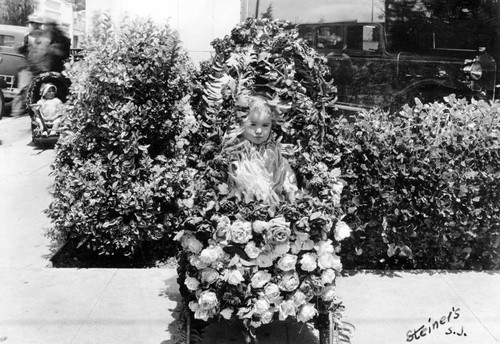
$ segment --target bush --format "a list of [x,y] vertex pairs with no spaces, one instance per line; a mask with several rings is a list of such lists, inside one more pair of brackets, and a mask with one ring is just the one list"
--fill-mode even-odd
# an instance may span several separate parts
[[346,220],[354,230],[352,236],[343,243],[342,252],[343,263],[347,268],[384,269],[416,268],[421,269],[496,269],[500,267],[499,245],[500,234],[500,106],[481,101],[470,103],[450,96],[445,103],[419,104],[413,109],[406,107],[395,117],[377,110],[365,113],[352,123],[339,118],[335,125],[337,133],[331,146],[342,156],[340,165],[348,184],[342,196],[342,204],[348,214]]
[[190,174],[186,167],[183,150],[185,141],[182,137],[192,128],[193,117],[185,98],[191,89],[193,69],[176,33],[168,27],[158,27],[149,20],[137,20],[124,23],[116,33],[105,16],[85,46],[83,59],[75,63],[68,71],[72,84],[66,108],[64,131],[59,140],[54,168],[55,182],[52,193],[54,198],[47,212],[54,225],[48,234],[53,239],[76,242],[99,254],[130,256],[144,244],[170,238],[171,233],[177,225],[176,217],[177,203],[189,183]]

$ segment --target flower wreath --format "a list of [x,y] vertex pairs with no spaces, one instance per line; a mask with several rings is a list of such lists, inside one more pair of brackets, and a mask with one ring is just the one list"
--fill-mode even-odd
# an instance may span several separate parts
[[[302,42],[297,40],[296,32],[284,30],[285,23],[250,19],[233,30],[231,37],[215,42],[218,53],[214,59],[203,97],[206,107],[199,117],[201,128],[196,139],[202,148],[196,158],[198,173],[186,193],[192,197],[182,200],[184,206],[181,217],[185,218],[183,229],[176,237],[182,247],[179,264],[180,290],[195,319],[206,321],[215,317],[241,320],[250,330],[277,318],[281,320],[291,317],[306,323],[317,322],[327,309],[333,312],[335,321],[339,323],[341,304],[335,289],[335,280],[342,268],[338,254],[340,241],[350,235],[350,228],[343,222],[339,203],[343,185],[339,170],[333,167],[338,159],[325,150],[321,141],[326,135],[316,135],[326,129],[324,108],[318,105],[332,100],[332,95],[324,92],[322,98],[307,91],[323,80],[323,60]],[[238,126],[245,112],[243,99],[251,93],[267,88],[256,85],[265,78],[274,91],[268,93],[268,103],[278,111],[285,108],[268,142],[286,158],[297,175],[300,192],[294,202],[280,201],[271,204],[257,200],[241,201],[228,184],[228,172],[232,156],[229,148],[240,143],[237,136]],[[273,59],[264,53],[274,50],[276,43],[298,50],[284,58],[280,55]],[[309,79],[293,71],[300,63],[311,67],[304,72],[310,74]],[[276,68],[263,76],[261,66],[273,62]],[[276,80],[287,70],[289,79]],[[257,44],[248,34],[260,37]],[[324,90],[329,85],[323,81]],[[243,34],[248,35],[239,43]],[[275,80],[268,74],[276,74]],[[214,84],[220,87],[214,92]]]

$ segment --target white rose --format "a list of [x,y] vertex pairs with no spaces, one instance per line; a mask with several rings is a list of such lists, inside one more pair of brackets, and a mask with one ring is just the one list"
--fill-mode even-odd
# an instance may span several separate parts
[[278,286],[274,283],[270,283],[265,286],[264,291],[264,295],[267,300],[271,303],[276,303],[282,298],[280,297],[281,293]]
[[198,300],[199,309],[203,310],[208,311],[212,310],[217,307],[219,303],[217,297],[215,293],[211,291],[204,291],[199,295]]
[[205,283],[211,284],[215,282],[219,277],[219,275],[218,271],[212,268],[208,268],[201,270],[201,281]]
[[228,239],[236,243],[240,244],[244,244],[248,242],[248,241],[252,239],[252,227],[250,222],[243,221],[237,220],[231,225],[230,230],[230,234]]
[[318,314],[318,312],[313,304],[309,303],[307,303],[302,306],[299,310],[298,314],[297,315],[297,321],[302,322],[307,322],[311,320],[312,318]]
[[229,320],[231,318],[233,311],[231,308],[227,308],[223,309],[220,313],[224,318],[224,319]]
[[296,308],[294,302],[291,300],[287,300],[281,302],[278,307],[279,311],[279,320],[283,321],[284,320],[289,316],[295,316],[296,314]]
[[321,277],[322,283],[326,285],[334,282],[336,277],[336,272],[332,269],[327,269],[322,272]]
[[316,256],[313,254],[307,253],[302,256],[302,257],[300,261],[302,271],[310,272],[314,271],[317,267]]
[[281,276],[281,279],[278,284],[279,288],[280,289],[287,292],[293,291],[297,289],[300,283],[299,275],[294,271],[292,272],[287,272]]
[[181,244],[184,250],[186,250],[196,254],[200,253],[203,248],[203,244],[197,239],[192,235],[184,235],[181,240]]
[[228,283],[233,285],[237,285],[244,281],[244,279],[240,271],[236,269],[232,269],[228,270],[225,270],[223,274],[223,280],[228,282]]
[[318,254],[319,255],[326,253],[334,253],[334,248],[330,239],[326,240],[328,241],[320,241],[315,244],[314,247]]
[[208,264],[202,261],[198,255],[194,255],[189,257],[189,263],[193,266],[200,270],[205,268],[208,267]]
[[332,285],[324,288],[322,294],[322,299],[325,301],[333,301],[336,295],[335,291],[335,287]]
[[340,257],[332,253],[333,254],[327,253],[323,253],[325,254],[321,254],[318,258],[318,265],[322,271],[323,269],[333,268],[334,270],[341,271],[342,267],[341,263],[340,262]]
[[264,324],[268,324],[272,321],[274,313],[272,311],[268,310],[261,315],[261,319],[260,321]]
[[258,221],[254,221],[252,225],[253,229],[253,231],[260,234],[261,233],[268,230],[270,227],[268,223],[263,221],[257,220]]
[[301,306],[302,305],[308,301],[308,298],[302,291],[298,290],[293,294],[292,299],[297,307]]
[[197,302],[193,301],[189,302],[188,306],[189,308],[192,312],[196,312],[198,310],[199,306]]
[[259,300],[255,301],[253,308],[254,313],[259,314],[259,315],[269,310],[270,306],[269,302],[265,299],[257,299]]
[[251,286],[255,289],[264,287],[264,285],[270,281],[272,276],[267,271],[259,270],[252,276],[251,281]]
[[245,248],[245,252],[248,256],[250,259],[254,259],[258,257],[261,252],[261,249],[257,248],[254,241],[250,241],[246,244]]
[[269,252],[263,252],[256,258],[256,262],[259,267],[264,268],[271,267],[273,264],[274,256]]
[[297,256],[290,254],[285,254],[284,256],[280,258],[277,264],[277,267],[283,271],[288,271],[295,270],[295,268],[297,261]]
[[201,309],[199,309],[195,312],[194,313],[194,317],[195,319],[199,319],[204,321],[208,321],[210,317],[210,316],[209,312]]
[[338,221],[335,227],[334,233],[334,237],[336,241],[340,241],[350,236],[351,232],[351,228],[343,221]]
[[218,260],[222,257],[224,253],[221,247],[219,246],[210,246],[210,247],[203,249],[200,254],[200,259],[207,264],[211,264]]
[[280,257],[282,256],[290,250],[290,245],[287,241],[287,243],[277,244],[278,245],[273,245],[272,254],[276,257]]
[[290,223],[286,222],[285,218],[279,217],[281,218],[276,218],[272,219],[269,223],[270,227],[267,233],[267,239],[271,242],[278,243],[282,243],[287,242],[289,238],[291,233],[290,227]]
[[198,289],[200,283],[196,278],[192,277],[186,277],[184,283],[189,290],[194,291]]

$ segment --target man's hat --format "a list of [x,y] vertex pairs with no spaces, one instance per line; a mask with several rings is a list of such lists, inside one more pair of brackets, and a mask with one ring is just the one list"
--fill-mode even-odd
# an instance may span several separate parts
[[28,23],[36,23],[43,24],[44,22],[43,17],[37,14],[32,14],[28,16]]

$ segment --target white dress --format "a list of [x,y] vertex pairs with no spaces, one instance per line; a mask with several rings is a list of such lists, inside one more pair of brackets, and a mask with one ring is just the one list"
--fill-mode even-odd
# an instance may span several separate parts
[[269,142],[261,145],[255,145],[250,142],[245,140],[231,153],[231,161],[229,171],[229,185],[237,198],[246,202],[257,201],[261,201],[267,204],[275,204],[281,201],[292,201],[297,190],[296,176],[290,167],[286,159],[282,156],[280,143]]
[[62,102],[59,98],[47,99],[42,98],[36,103],[42,106],[40,108],[41,114],[42,116],[45,121],[47,121],[51,122],[61,117],[62,115],[61,111],[62,109]]

